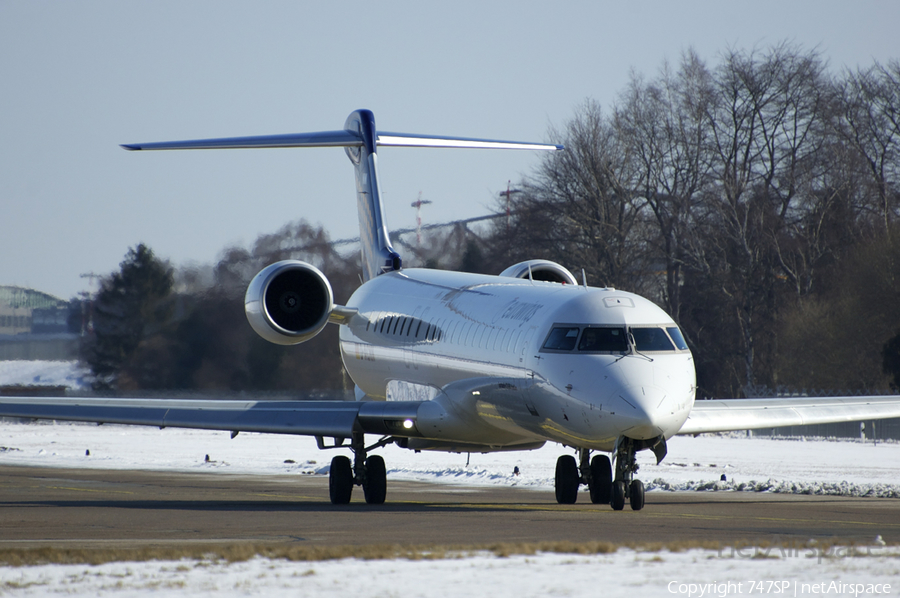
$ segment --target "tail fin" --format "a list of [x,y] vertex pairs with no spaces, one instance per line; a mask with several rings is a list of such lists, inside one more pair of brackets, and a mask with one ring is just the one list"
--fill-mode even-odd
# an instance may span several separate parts
[[392,248],[383,213],[377,167],[377,146],[501,149],[559,150],[564,148],[559,145],[412,134],[377,132],[373,113],[368,110],[357,110],[346,119],[344,130],[310,133],[149,143],[121,145],[124,149],[132,151],[143,150],[255,148],[308,147],[343,147],[355,167],[363,275],[364,280],[369,280],[382,273],[401,269],[402,261],[399,254]]
[[377,167],[377,155],[376,151],[377,137],[373,112],[367,110],[357,110],[348,117],[345,123],[345,130],[358,135],[362,144],[345,147],[345,151],[355,167],[362,267],[364,281],[369,280],[382,273],[401,269],[402,261],[400,256],[391,245],[388,231],[385,223]]

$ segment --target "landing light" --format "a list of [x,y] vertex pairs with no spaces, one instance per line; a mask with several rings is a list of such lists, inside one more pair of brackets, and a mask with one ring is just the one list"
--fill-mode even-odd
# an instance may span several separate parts
[[403,427],[408,430],[413,428],[414,424],[413,420],[409,419],[407,419],[403,421]]

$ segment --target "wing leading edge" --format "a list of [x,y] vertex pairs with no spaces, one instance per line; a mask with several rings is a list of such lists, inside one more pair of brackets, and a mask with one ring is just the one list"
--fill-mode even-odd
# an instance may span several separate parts
[[681,435],[802,425],[870,420],[900,417],[900,396],[862,396],[856,397],[736,399],[706,400],[696,401],[687,420],[677,434]]
[[402,427],[404,436],[419,436],[414,426],[420,402],[291,401],[157,399],[137,398],[124,399],[0,397],[0,416],[102,423],[109,423],[216,430],[273,433],[350,438],[354,432],[388,434]]

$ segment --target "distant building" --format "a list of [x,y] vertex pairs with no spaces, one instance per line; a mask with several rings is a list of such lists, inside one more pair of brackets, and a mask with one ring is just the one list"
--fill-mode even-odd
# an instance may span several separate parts
[[[69,322],[73,320],[71,311],[74,307],[68,302],[41,291],[13,286],[0,286],[0,360],[68,360],[76,358],[79,335],[70,329]],[[79,313],[77,321],[81,320]]]

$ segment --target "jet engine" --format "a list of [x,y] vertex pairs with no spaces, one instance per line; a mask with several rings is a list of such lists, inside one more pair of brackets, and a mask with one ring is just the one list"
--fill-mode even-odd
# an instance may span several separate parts
[[334,308],[332,287],[326,277],[319,269],[305,262],[294,260],[285,260],[270,265],[259,272],[249,284],[245,297],[245,313],[252,328],[263,338],[275,344],[292,345],[307,341],[316,335],[325,327]]
[[536,259],[530,260],[513,265],[501,272],[500,276],[515,278],[528,279],[566,284],[577,285],[578,283],[572,273],[560,264],[547,260]]

